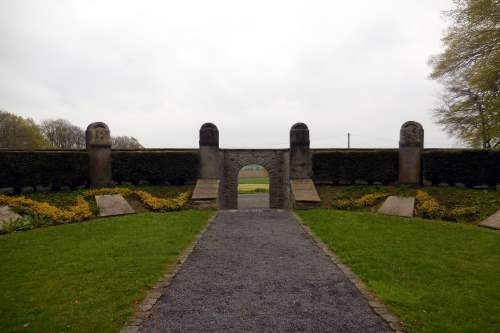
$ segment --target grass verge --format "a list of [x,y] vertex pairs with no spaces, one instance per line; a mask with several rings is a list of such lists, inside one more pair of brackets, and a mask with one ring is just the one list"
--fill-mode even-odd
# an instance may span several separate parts
[[211,215],[212,211],[182,211],[165,213],[149,213],[94,220],[87,222],[39,229],[0,236],[0,332],[117,332],[134,310],[134,306],[144,298],[147,292],[158,280],[206,223]]
[[500,257],[500,232],[479,228],[469,225],[426,220],[390,217],[362,212],[353,212],[319,209],[297,212],[305,223],[343,260],[394,313],[398,315],[405,326],[412,332],[495,332],[500,328]]

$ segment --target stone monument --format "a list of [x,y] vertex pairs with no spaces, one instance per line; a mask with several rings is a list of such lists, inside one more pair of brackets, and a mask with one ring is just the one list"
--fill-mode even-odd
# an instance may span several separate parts
[[306,124],[302,123],[295,123],[290,130],[290,179],[306,179],[311,177],[312,171],[310,152],[310,147],[309,130]]
[[220,179],[220,163],[219,140],[219,132],[217,127],[212,123],[206,123],[201,126],[199,133],[200,160],[201,164],[200,177],[198,178],[207,179]]
[[96,122],[88,125],[86,132],[86,146],[89,156],[89,172],[90,184],[92,188],[104,187],[112,185],[111,156],[111,140],[109,128],[104,122]]
[[422,181],[422,158],[421,158],[424,142],[424,131],[422,126],[418,122],[408,121],[402,125],[400,132],[399,151],[399,183],[402,184],[421,185]]

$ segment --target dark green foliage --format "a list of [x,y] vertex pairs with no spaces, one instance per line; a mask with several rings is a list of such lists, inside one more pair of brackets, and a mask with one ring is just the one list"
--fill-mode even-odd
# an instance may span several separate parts
[[179,185],[188,182],[193,182],[198,178],[199,158],[198,152],[193,151],[112,151],[112,164],[113,180],[119,183],[126,181],[137,185],[141,181],[146,181],[152,184],[160,184],[169,183],[175,185]]
[[14,187],[17,191],[24,186],[51,186],[56,189],[65,186],[74,187],[86,184],[88,176],[88,156],[86,151],[22,151],[0,150],[0,187]]
[[455,183],[461,183],[467,186],[482,185],[486,184],[491,186],[500,183],[500,151],[490,150],[433,150],[425,151],[423,155],[423,173],[424,179],[434,184],[443,183],[447,183],[451,185]]
[[371,150],[367,151],[359,150],[340,150],[320,152],[313,152],[312,157],[312,161],[314,177],[315,182],[337,183],[342,182],[354,183],[357,179],[370,183],[377,182],[388,183],[397,181],[398,175],[398,150],[380,150]]

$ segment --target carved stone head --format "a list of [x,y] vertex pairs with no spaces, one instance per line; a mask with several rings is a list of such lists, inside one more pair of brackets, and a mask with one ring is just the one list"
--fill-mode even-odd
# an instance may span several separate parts
[[201,126],[199,133],[200,137],[199,138],[199,145],[202,146],[219,146],[219,132],[217,126],[212,123],[206,123]]
[[413,121],[408,121],[402,125],[400,132],[400,136],[399,147],[418,147],[423,148],[424,140],[424,130],[421,124],[417,122]]
[[302,123],[297,123],[292,126],[292,127],[290,131],[290,144],[291,146],[298,145],[305,146],[309,146],[310,142],[309,135],[309,130],[306,124]]
[[101,122],[94,122],[87,127],[86,134],[86,141],[87,147],[94,146],[98,146],[107,147],[111,146],[111,139],[110,132],[108,127],[105,123]]

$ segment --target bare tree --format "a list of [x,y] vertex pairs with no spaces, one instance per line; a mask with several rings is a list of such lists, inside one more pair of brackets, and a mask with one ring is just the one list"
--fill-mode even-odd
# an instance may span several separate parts
[[136,138],[127,136],[117,136],[115,137],[111,137],[112,147],[114,149],[144,149],[144,148],[139,142]]
[[40,125],[41,130],[47,139],[54,147],[62,149],[80,149],[85,148],[85,134],[83,130],[79,127],[72,124],[68,121],[63,119],[58,119],[54,120],[48,119],[50,120],[44,120]]

